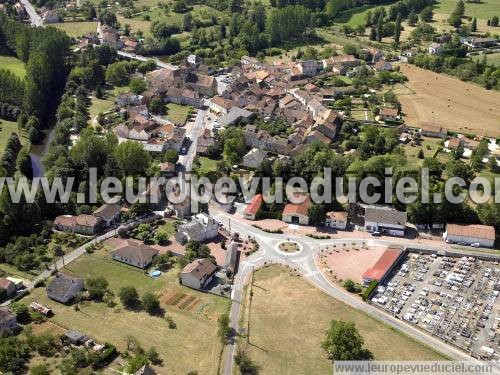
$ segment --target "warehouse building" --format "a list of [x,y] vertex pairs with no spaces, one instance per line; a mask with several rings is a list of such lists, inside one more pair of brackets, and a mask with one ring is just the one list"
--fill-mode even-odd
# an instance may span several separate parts
[[447,224],[446,231],[443,235],[443,237],[447,243],[463,243],[467,245],[474,245],[478,247],[484,247],[493,248],[495,240],[495,230],[493,226],[479,225],[475,225]]

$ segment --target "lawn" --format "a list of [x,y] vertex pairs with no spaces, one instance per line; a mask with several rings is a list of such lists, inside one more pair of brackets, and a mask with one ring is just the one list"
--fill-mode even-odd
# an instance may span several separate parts
[[122,87],[115,87],[110,90],[106,90],[105,94],[103,98],[99,99],[92,95],[91,101],[91,105],[89,111],[91,121],[100,113],[105,112],[111,109],[115,104],[115,98],[120,94],[129,92],[130,90],[127,86]]
[[21,78],[24,78],[26,73],[25,66],[25,64],[20,60],[15,57],[9,56],[0,56],[0,69],[4,69],[10,71],[16,75]]
[[21,142],[24,144],[26,143],[26,138],[23,133],[20,136],[18,129],[17,124],[16,122],[8,121],[1,119],[0,120],[0,155],[3,154],[5,148],[8,140],[10,136],[13,132],[16,132],[20,137]]
[[214,160],[207,157],[200,157],[196,159],[200,162],[200,166],[199,170],[201,171],[202,175],[217,170],[217,160]]
[[173,103],[168,103],[166,106],[166,113],[164,117],[176,124],[183,125],[186,121],[190,112],[193,110],[191,106],[180,105]]
[[[473,3],[465,2],[465,15],[471,17],[476,17],[479,19],[489,19],[495,15],[499,15],[500,11],[500,0],[485,0],[480,3]],[[438,0],[434,11],[437,13],[451,14],[456,7],[457,1],[455,0]]]
[[373,352],[376,360],[439,360],[446,359],[428,347],[418,343],[403,334],[328,296],[297,276],[293,276],[277,267],[269,267],[255,273],[250,315],[248,354],[260,368],[262,374],[331,374],[332,366],[321,347],[331,319],[353,321],[363,337],[366,345]]
[[157,229],[157,231],[165,231],[168,235],[169,238],[175,234],[176,230],[176,220],[166,220],[164,224],[160,225]]
[[340,12],[335,18],[334,21],[341,24],[351,26],[349,27],[355,28],[359,25],[365,24],[366,20],[366,14],[370,11],[372,11],[376,6],[368,5],[363,5],[365,6],[355,8]]
[[66,306],[49,300],[43,288],[36,289],[22,301],[26,303],[36,300],[53,308],[54,316],[51,321],[65,328],[72,328],[80,331],[101,342],[107,341],[115,345],[122,351],[126,349],[126,337],[132,335],[146,348],[152,346],[156,348],[165,364],[161,371],[171,373],[185,373],[192,371],[215,374],[218,365],[221,346],[217,333],[217,318],[228,309],[229,300],[216,296],[197,292],[179,285],[177,279],[178,269],[173,269],[155,280],[140,270],[111,260],[105,248],[91,255],[86,254],[66,267],[65,271],[84,277],[104,276],[108,280],[111,290],[117,295],[119,288],[126,285],[134,285],[141,296],[145,292],[159,293],[168,290],[170,294],[198,302],[188,308],[184,305],[167,301],[161,298],[162,306],[173,319],[178,328],[170,330],[166,321],[159,317],[153,317],[142,311],[136,312],[123,309],[117,298],[118,305],[114,308],[107,307],[104,303],[85,302],[80,304],[80,311],[76,311],[73,306]]
[[80,37],[90,32],[96,32],[97,28],[97,22],[63,22],[65,23],[54,24],[53,26],[65,32],[69,36],[73,38]]
[[420,146],[414,146],[414,147],[409,144],[404,145],[404,151],[410,165],[422,165],[423,159],[418,159],[418,152],[423,149],[424,157],[432,157],[438,148],[443,146],[440,145],[441,139],[423,137]]

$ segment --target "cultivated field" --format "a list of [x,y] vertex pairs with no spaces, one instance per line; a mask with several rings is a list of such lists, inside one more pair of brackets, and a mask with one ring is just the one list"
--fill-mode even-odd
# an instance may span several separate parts
[[91,255],[84,255],[66,267],[66,272],[85,277],[103,276],[108,280],[111,290],[117,295],[120,287],[133,284],[141,295],[147,292],[156,293],[159,297],[163,308],[177,325],[176,329],[168,329],[168,324],[163,318],[150,316],[144,311],[137,312],[125,310],[116,296],[117,307],[111,308],[102,303],[86,302],[80,304],[80,310],[76,311],[73,306],[66,306],[48,299],[44,288],[38,288],[22,300],[27,304],[35,300],[54,308],[54,317],[49,320],[62,327],[76,329],[101,342],[107,341],[115,345],[122,351],[126,349],[126,337],[130,335],[136,337],[144,348],[155,347],[164,361],[164,367],[159,368],[159,374],[171,373],[178,374],[194,371],[216,374],[221,346],[217,333],[217,318],[228,309],[228,300],[215,296],[197,292],[179,285],[177,278],[178,269],[174,268],[157,279],[153,279],[140,270],[109,259],[105,250],[101,250]]
[[426,122],[434,122],[453,131],[479,134],[491,136],[500,136],[500,126],[498,112],[498,103],[500,103],[500,92],[486,90],[478,86],[441,74],[426,70],[407,64],[400,64],[401,71],[410,79],[405,88],[395,90],[403,110],[407,124],[419,126]]
[[297,276],[293,276],[276,266],[256,271],[251,306],[250,317],[248,355],[260,366],[261,374],[331,374],[332,366],[321,347],[329,322],[333,319],[353,321],[364,338],[366,346],[374,353],[376,359],[397,360],[439,360],[444,358],[433,350],[414,341],[402,334],[393,330],[365,315],[326,295]]

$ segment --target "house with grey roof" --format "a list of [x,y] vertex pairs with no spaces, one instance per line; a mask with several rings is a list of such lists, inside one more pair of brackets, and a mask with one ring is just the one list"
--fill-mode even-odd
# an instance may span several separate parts
[[147,268],[152,262],[154,257],[160,252],[156,249],[151,247],[131,240],[127,240],[123,245],[115,249],[111,254],[113,259],[120,262],[136,267],[143,269]]
[[84,283],[82,278],[77,277],[64,273],[57,273],[56,275],[47,287],[47,296],[51,299],[66,304],[75,298],[79,292],[81,292],[84,288]]
[[255,169],[257,169],[266,157],[267,153],[257,148],[252,148],[248,153],[243,156],[243,158],[242,165],[248,168]]
[[181,279],[182,285],[195,289],[201,289],[205,287],[212,280],[215,273],[218,267],[210,261],[210,260],[206,258],[197,259],[190,263],[186,265],[183,269],[181,273]]
[[369,232],[378,232],[395,236],[404,236],[407,222],[407,213],[405,212],[399,211],[392,207],[384,206],[365,206],[364,225],[365,229]]

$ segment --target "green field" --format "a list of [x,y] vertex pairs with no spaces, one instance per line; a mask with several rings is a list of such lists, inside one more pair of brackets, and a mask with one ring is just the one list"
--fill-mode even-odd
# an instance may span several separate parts
[[496,67],[500,67],[500,53],[495,53],[491,54],[481,55],[476,55],[472,57],[473,60],[478,61],[482,61],[484,55],[485,57],[486,55],[486,60],[488,64],[498,66]]
[[348,25],[354,28],[365,23],[366,19],[366,14],[375,8],[375,6],[367,5],[351,9],[341,12],[335,17],[334,21],[337,23]]
[[[479,19],[491,19],[495,15],[500,16],[500,0],[484,0],[480,3],[471,3],[465,2],[465,15],[471,17],[475,17]],[[456,7],[457,1],[455,0],[438,0],[434,11],[437,13],[451,14]]]
[[227,299],[208,294],[200,293],[179,285],[177,278],[178,269],[174,268],[157,279],[153,279],[139,269],[112,260],[105,248],[91,255],[86,254],[67,266],[64,271],[83,277],[105,276],[115,296],[122,286],[131,285],[136,287],[140,295],[146,292],[153,292],[161,296],[166,293],[192,298],[199,302],[191,309],[186,309],[174,304],[165,304],[161,297],[162,306],[177,325],[177,329],[170,329],[164,318],[151,316],[143,311],[131,311],[123,309],[116,296],[117,307],[111,308],[102,303],[81,302],[79,312],[72,306],[66,306],[48,299],[44,288],[36,289],[22,300],[26,305],[33,301],[38,301],[51,307],[55,316],[49,320],[66,329],[76,329],[101,342],[109,342],[117,346],[122,351],[126,349],[126,337],[130,335],[136,338],[144,348],[155,347],[164,361],[164,366],[159,373],[186,373],[190,371],[215,374],[218,367],[221,346],[217,333],[217,318],[228,309],[229,303]]
[[24,78],[26,73],[25,67],[24,63],[15,57],[7,56],[0,56],[0,69],[4,69],[10,71],[16,75],[21,78]]
[[90,32],[96,32],[97,26],[97,22],[63,22],[65,23],[54,24],[54,28],[55,27],[65,32],[69,36],[75,38],[80,37]]
[[446,359],[428,347],[354,309],[328,296],[299,277],[293,275],[279,267],[269,267],[255,272],[250,311],[250,322],[248,326],[248,297],[245,303],[245,316],[243,322],[249,333],[249,344],[242,338],[239,344],[245,347],[250,357],[260,368],[262,374],[325,374],[332,373],[332,366],[321,346],[330,321],[334,319],[354,322],[363,338],[368,349],[372,351],[376,360],[441,360]]
[[443,146],[440,145],[441,140],[440,139],[424,137],[420,145],[412,146],[411,142],[403,146],[404,151],[406,156],[408,160],[408,164],[411,166],[416,165],[420,165],[423,163],[423,159],[418,159],[418,152],[423,149],[424,157],[432,157],[438,148]]
[[9,138],[12,133],[15,132],[20,136],[21,143],[26,144],[27,140],[24,134],[20,135],[17,127],[17,123],[0,119],[0,155],[2,154]]

